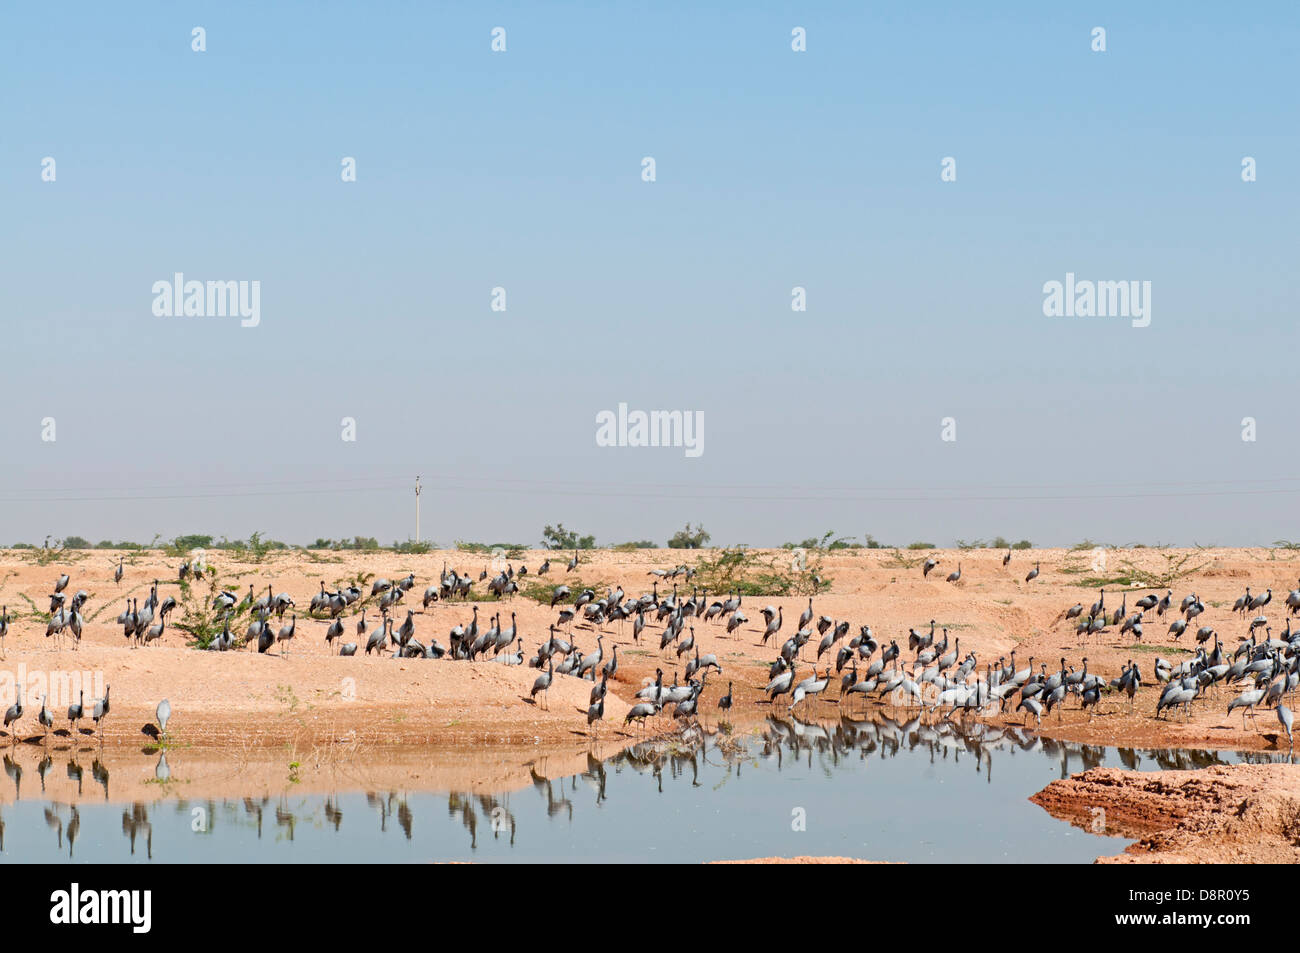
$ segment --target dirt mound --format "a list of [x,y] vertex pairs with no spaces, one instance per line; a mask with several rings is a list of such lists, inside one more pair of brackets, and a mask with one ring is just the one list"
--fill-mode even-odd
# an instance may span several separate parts
[[1194,771],[1137,772],[1099,767],[1052,783],[1029,799],[1057,817],[1096,833],[1138,838],[1122,855],[1099,858],[1099,863],[1300,863],[1300,766],[1283,764],[1218,766]]

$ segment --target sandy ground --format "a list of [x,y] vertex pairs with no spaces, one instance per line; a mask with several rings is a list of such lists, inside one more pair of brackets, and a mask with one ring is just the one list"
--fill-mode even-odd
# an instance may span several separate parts
[[880,862],[837,856],[796,856],[791,858],[769,857],[739,860],[714,861],[715,864],[755,864],[759,865],[782,864],[817,865],[826,864],[840,865],[847,864],[876,864]]
[[1101,863],[1300,863],[1300,770],[1291,765],[1274,764],[1208,768],[1196,771],[1133,772],[1098,767],[1050,785],[1030,799],[1054,815],[1088,831],[1102,825],[1106,834],[1138,838],[1121,856],[1098,858]]
[[[208,555],[223,579],[242,594],[249,586],[289,593],[297,603],[298,629],[287,658],[273,652],[202,653],[186,647],[174,625],[157,646],[130,649],[114,621],[129,595],[142,598],[156,577],[162,597],[180,594],[175,581],[179,558],[137,553],[120,586],[111,580],[117,557],[102,550],[39,567],[12,550],[0,553],[0,599],[13,618],[0,672],[97,672],[112,689],[112,711],[104,726],[105,744],[135,744],[161,697],[172,703],[172,732],[192,745],[276,745],[296,741],[360,740],[367,744],[552,743],[584,737],[590,684],[557,676],[548,704],[526,700],[537,671],[495,664],[332,656],[323,639],[327,621],[306,618],[306,607],[322,579],[329,587],[367,571],[393,580],[413,571],[418,581],[403,606],[415,609],[416,638],[446,643],[449,629],[470,619],[472,604],[439,602],[422,611],[419,596],[447,562],[476,578],[485,561],[468,553],[271,555],[260,563],[237,563],[218,551]],[[1043,733],[1087,743],[1268,749],[1279,745],[1277,724],[1270,712],[1260,715],[1257,730],[1226,714],[1228,690],[1197,701],[1190,720],[1154,718],[1154,659],[1159,655],[1177,663],[1187,657],[1190,632],[1178,643],[1164,633],[1171,616],[1148,622],[1141,646],[1112,630],[1081,640],[1061,614],[1075,602],[1092,603],[1098,592],[1076,584],[1089,575],[1089,552],[1017,551],[1006,568],[998,551],[939,552],[940,567],[924,580],[919,567],[900,566],[893,552],[862,550],[831,552],[820,570],[831,586],[812,600],[815,613],[871,626],[878,640],[898,639],[906,661],[908,627],[926,630],[932,618],[984,665],[1017,652],[1016,665],[1080,666],[1086,656],[1090,671],[1113,677],[1128,658],[1138,660],[1147,681],[1133,710],[1117,695],[1104,699],[1094,719],[1073,706],[1044,720]],[[1208,608],[1196,623],[1214,626],[1229,651],[1247,634],[1246,621],[1231,613],[1231,603],[1245,586],[1276,593],[1267,613],[1276,633],[1285,625],[1284,597],[1300,575],[1300,552],[1261,550],[1126,550],[1107,553],[1112,572],[1124,560],[1153,573],[1184,556],[1197,571],[1173,584],[1175,600],[1195,590]],[[760,646],[763,605],[779,606],[786,616],[778,639],[793,634],[807,597],[745,597],[742,608],[751,620],[730,638],[719,624],[695,620],[700,651],[716,654],[725,672],[709,679],[702,702],[707,717],[733,681],[735,705],[728,718],[739,725],[762,717],[769,708],[761,692],[776,645]],[[684,678],[685,658],[657,650],[660,625],[649,623],[639,646],[632,645],[631,623],[604,631],[605,657],[618,645],[620,667],[607,703],[604,731],[618,726],[635,691],[662,666],[668,682]],[[657,551],[583,553],[580,570],[566,575],[563,556],[556,553],[549,583],[621,585],[631,598],[650,588],[649,570],[694,562],[698,553]],[[54,581],[62,571],[72,576],[67,591],[87,590],[86,629],[79,651],[57,650],[31,609],[47,610]],[[481,625],[496,611],[515,613],[529,655],[544,638],[556,611],[518,595],[499,603],[479,603]],[[18,736],[39,735],[36,699],[29,698]],[[577,623],[570,630],[585,653],[595,649],[597,631]],[[839,678],[809,714],[833,713]],[[1130,605],[1149,589],[1107,593],[1107,607],[1123,594]],[[952,585],[942,577],[961,560],[963,579]],[[535,572],[545,554],[530,551],[521,561]],[[1038,561],[1041,576],[1027,585],[1023,577]],[[377,610],[368,598],[366,619],[377,625]],[[355,610],[344,617],[352,641]],[[818,669],[834,661],[828,652]]]

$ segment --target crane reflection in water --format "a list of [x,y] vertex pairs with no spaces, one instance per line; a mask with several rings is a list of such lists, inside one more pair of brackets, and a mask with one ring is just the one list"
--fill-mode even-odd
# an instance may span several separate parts
[[[420,845],[425,852],[479,851],[487,843],[510,852],[530,826],[557,825],[566,832],[583,823],[590,812],[620,812],[627,802],[630,823],[648,837],[659,836],[670,822],[684,819],[682,801],[676,800],[657,817],[642,796],[631,797],[630,783],[655,798],[679,790],[708,794],[730,784],[741,794],[790,779],[831,778],[855,766],[874,783],[891,784],[891,776],[870,766],[899,759],[954,771],[965,763],[980,786],[995,786],[994,765],[1021,759],[1046,759],[1060,779],[1105,764],[1130,770],[1193,770],[1218,765],[1291,761],[1294,756],[1273,752],[1114,748],[1054,740],[1021,726],[913,718],[899,721],[882,712],[817,720],[773,714],[748,735],[694,723],[676,735],[640,741],[604,760],[588,753],[583,771],[554,779],[539,772],[537,760],[527,765],[531,784],[514,792],[449,791],[442,794],[393,790],[313,795],[193,799],[185,797],[183,757],[174,768],[158,749],[154,775],[164,797],[112,806],[109,771],[97,758],[91,764],[91,778],[103,791],[103,803],[89,787],[76,751],[68,753],[61,767],[79,799],[71,803],[47,799],[46,780],[57,768],[52,751],[43,751],[35,765],[36,785],[26,776],[21,753],[5,753],[3,766],[14,797],[0,815],[0,852],[15,860],[81,860],[154,859],[155,826],[171,847],[168,859],[199,859],[206,856],[184,837],[249,838],[291,849],[304,829],[317,850],[322,836],[335,838],[329,857],[347,857],[350,843],[368,831]],[[12,842],[14,812],[40,805],[50,854],[6,842],[6,813]],[[127,858],[111,847],[106,832],[113,816],[119,817]],[[77,856],[83,823],[92,834],[93,857]],[[851,798],[843,800],[845,815],[854,812]],[[442,822],[438,820],[438,803],[446,804]]]

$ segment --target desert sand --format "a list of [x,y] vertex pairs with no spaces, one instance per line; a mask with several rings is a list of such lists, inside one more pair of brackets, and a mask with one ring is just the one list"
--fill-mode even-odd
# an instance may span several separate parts
[[[89,550],[41,567],[22,551],[0,552],[0,599],[12,618],[0,672],[86,671],[99,673],[112,688],[112,713],[103,726],[105,744],[136,744],[158,701],[167,696],[173,708],[172,732],[189,744],[208,746],[277,745],[296,740],[435,745],[553,743],[585,735],[590,683],[557,676],[549,699],[535,705],[527,698],[536,670],[490,663],[334,656],[323,640],[328,620],[307,618],[307,605],[323,579],[329,588],[365,573],[396,579],[414,571],[417,582],[394,617],[413,609],[417,639],[446,642],[449,629],[469,621],[474,602],[437,602],[422,610],[419,595],[447,563],[477,578],[485,557],[453,551],[425,554],[272,552],[261,562],[238,562],[217,551],[207,555],[222,580],[242,595],[248,588],[290,593],[299,625],[285,658],[278,647],[261,656],[251,647],[228,653],[198,652],[172,624],[159,644],[132,649],[114,620],[128,597],[143,598],[157,578],[161,597],[180,595],[175,572],[182,559],[153,552],[135,554],[120,585],[113,584],[116,553]],[[1111,628],[1097,636],[1079,638],[1062,613],[1075,602],[1092,603],[1098,591],[1078,584],[1089,576],[1115,574],[1125,562],[1154,574],[1179,561],[1196,571],[1172,583],[1175,599],[1195,590],[1208,608],[1196,623],[1214,626],[1229,653],[1246,634],[1248,622],[1230,609],[1247,584],[1256,592],[1272,587],[1276,598],[1265,610],[1276,634],[1286,625],[1283,598],[1300,574],[1300,553],[1282,550],[1133,550],[1109,552],[1109,570],[1092,571],[1089,553],[1052,550],[1017,551],[1008,567],[998,551],[937,552],[940,567],[923,580],[919,564],[925,553],[841,549],[825,555],[819,572],[829,583],[812,601],[817,614],[871,626],[878,641],[898,640],[906,663],[908,627],[926,631],[932,618],[984,666],[1017,651],[1017,666],[1066,663],[1112,678],[1129,658],[1139,662],[1146,682],[1131,713],[1126,698],[1105,697],[1094,719],[1073,706],[1045,718],[1041,732],[1064,739],[1101,744],[1269,749],[1286,744],[1271,713],[1262,713],[1256,730],[1227,715],[1228,689],[1196,702],[1190,721],[1153,717],[1157,688],[1153,668],[1157,655],[1179,663],[1196,647],[1191,631],[1177,642],[1164,633],[1172,614],[1148,622],[1141,646]],[[729,637],[720,623],[695,620],[699,651],[716,654],[725,672],[708,680],[701,710],[711,718],[727,681],[735,683],[735,705],[727,720],[739,725],[764,716],[769,707],[761,691],[779,645],[760,646],[763,605],[783,609],[781,640],[794,633],[808,596],[747,596],[741,606],[750,621]],[[555,554],[547,584],[623,588],[630,598],[651,590],[651,569],[695,564],[701,552],[643,549],[628,553],[585,551],[578,571],[564,573],[565,555]],[[606,657],[619,646],[619,665],[601,731],[619,731],[628,703],[658,666],[683,681],[686,658],[657,650],[661,626],[650,621],[638,647],[631,639],[631,624],[608,624],[603,632]],[[82,644],[56,648],[36,610],[47,610],[54,581],[64,571],[72,577],[66,592],[89,591]],[[518,593],[499,602],[478,602],[483,627],[493,612],[515,616],[531,656],[557,612]],[[354,620],[363,606],[372,631],[379,621],[373,599],[345,614],[346,640],[355,641]],[[576,620],[570,631],[584,652],[593,651],[599,632]],[[36,699],[28,698],[19,738],[37,736]],[[833,713],[839,675],[809,713]],[[1152,588],[1108,592],[1107,608],[1123,596],[1129,605]],[[547,553],[534,551],[511,563],[528,565],[534,574]],[[759,555],[784,568],[790,554],[778,550]],[[963,575],[956,585],[943,580],[960,559]],[[1038,562],[1040,577],[1027,584],[1023,578]],[[835,662],[829,652],[818,663],[819,672]],[[678,582],[678,593],[689,597],[692,584]],[[196,596],[206,592],[207,581],[192,585]],[[812,658],[816,637],[803,655]]]

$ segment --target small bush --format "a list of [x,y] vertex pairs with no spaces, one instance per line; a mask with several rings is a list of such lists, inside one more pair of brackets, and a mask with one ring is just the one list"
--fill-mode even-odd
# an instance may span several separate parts
[[394,552],[401,554],[424,554],[432,551],[429,542],[417,541],[397,542],[395,541],[392,548]]
[[544,526],[542,542],[543,548],[558,550],[589,549],[595,549],[595,535],[580,536],[577,532],[566,530],[562,523],[558,523],[553,527],[549,525]]
[[172,546],[180,553],[186,553],[196,549],[206,549],[212,547],[214,539],[211,535],[193,534],[175,537]]
[[713,557],[702,559],[696,566],[695,583],[714,593],[735,591],[743,595],[758,596],[784,596],[813,594],[830,584],[831,580],[820,577],[821,563],[816,560],[810,561],[802,571],[786,569],[779,560],[764,560],[760,555],[743,548],[737,547],[723,550]]
[[520,558],[527,549],[523,544],[502,542],[498,543],[484,543],[458,540],[453,544],[458,551],[480,554],[490,554],[497,549],[501,549],[509,558]]
[[668,541],[668,548],[675,549],[701,549],[710,541],[711,537],[701,524],[694,527],[688,522],[683,529],[674,534]]

